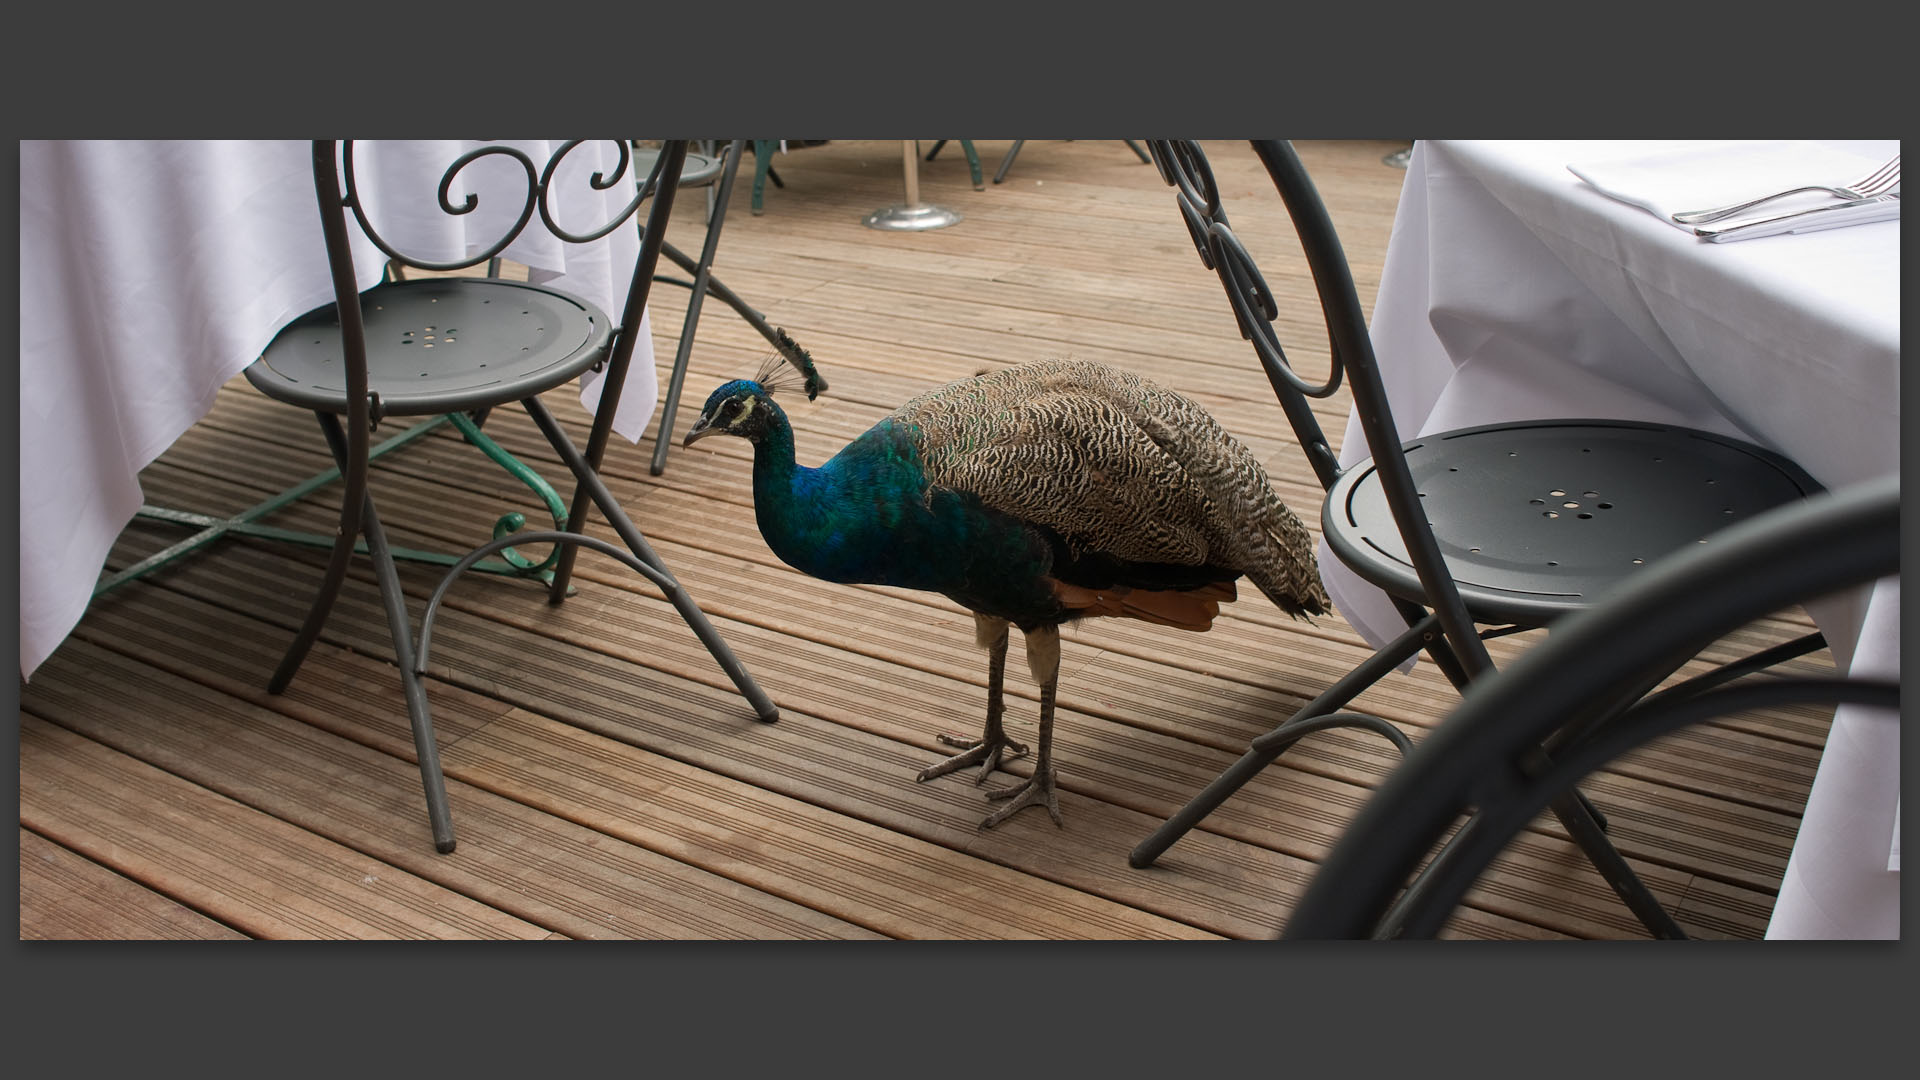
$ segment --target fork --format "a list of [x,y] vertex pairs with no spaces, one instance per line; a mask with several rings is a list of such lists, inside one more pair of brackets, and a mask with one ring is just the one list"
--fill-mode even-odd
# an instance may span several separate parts
[[1673,213],[1670,218],[1676,223],[1686,225],[1706,223],[1726,218],[1758,205],[1791,195],[1805,192],[1824,191],[1849,201],[1872,197],[1883,193],[1900,184],[1900,155],[1896,153],[1893,158],[1872,172],[1850,184],[1841,186],[1811,185],[1793,188],[1751,200],[1721,207]]

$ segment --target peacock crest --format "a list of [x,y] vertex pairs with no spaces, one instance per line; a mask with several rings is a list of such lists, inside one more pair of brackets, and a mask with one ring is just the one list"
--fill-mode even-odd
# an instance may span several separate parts
[[810,402],[827,388],[827,383],[817,372],[809,352],[797,344],[783,328],[775,328],[778,351],[764,360],[754,379],[769,394],[801,389]]

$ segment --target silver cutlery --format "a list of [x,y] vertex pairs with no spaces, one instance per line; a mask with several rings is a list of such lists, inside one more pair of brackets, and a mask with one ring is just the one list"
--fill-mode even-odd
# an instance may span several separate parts
[[1790,189],[1747,201],[1714,208],[1677,212],[1671,215],[1673,222],[1683,225],[1700,224],[1723,219],[1755,206],[1791,195],[1805,192],[1824,191],[1846,200],[1860,200],[1880,195],[1900,184],[1900,155],[1896,154],[1893,158],[1872,172],[1852,183],[1836,187],[1824,185],[1809,185]]
[[1786,233],[1809,232],[1900,217],[1900,193],[1891,193],[1883,195],[1762,218],[1742,220],[1728,225],[1693,229],[1696,235],[1710,242],[1724,242]]

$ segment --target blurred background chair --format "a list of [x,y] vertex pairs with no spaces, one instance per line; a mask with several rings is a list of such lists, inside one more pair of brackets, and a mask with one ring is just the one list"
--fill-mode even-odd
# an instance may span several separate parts
[[[1253,143],[1292,220],[1314,280],[1330,337],[1331,368],[1324,384],[1306,381],[1289,364],[1274,329],[1278,303],[1228,220],[1203,152],[1195,142],[1152,142],[1153,159],[1171,186],[1204,265],[1215,271],[1326,494],[1322,535],[1335,558],[1391,597],[1408,628],[1274,730],[1254,740],[1245,754],[1129,854],[1133,867],[1146,866],[1305,734],[1349,725],[1388,734],[1385,720],[1343,709],[1360,693],[1423,651],[1458,689],[1494,672],[1484,639],[1546,626],[1583,609],[1667,556],[1707,543],[1720,530],[1820,490],[1795,463],[1763,447],[1676,426],[1608,420],[1542,419],[1441,432],[1400,442],[1351,273],[1323,203],[1291,144],[1276,140]],[[1553,800],[1555,816],[1611,887],[1655,937],[1686,936],[1607,838],[1605,816],[1575,789]],[[1545,771],[1562,748],[1634,703],[1691,658],[1691,652],[1640,682],[1611,685],[1571,724],[1534,747],[1527,767]],[[1311,400],[1333,395],[1346,379],[1371,457],[1343,471],[1314,415]],[[1695,678],[1699,689],[1818,650],[1825,640],[1814,633]]]
[[[1284,927],[1284,938],[1434,937],[1487,866],[1533,818],[1581,779],[1661,735],[1722,716],[1781,705],[1863,705],[1898,710],[1899,680],[1805,676],[1752,678],[1729,684],[1661,691],[1594,725],[1586,720],[1595,703],[1608,700],[1618,688],[1657,680],[1699,649],[1771,613],[1895,574],[1899,571],[1899,490],[1897,478],[1887,478],[1778,508],[1717,535],[1714,543],[1668,558],[1588,610],[1557,624],[1552,636],[1505,669],[1464,689],[1462,704],[1418,745],[1363,806],[1327,856]],[[1581,734],[1557,746],[1551,768],[1535,768],[1532,758],[1540,744],[1569,729]],[[1458,832],[1436,857],[1433,848],[1464,817]]]
[[[568,593],[573,554],[583,544],[615,555],[658,585],[763,721],[777,720],[777,710],[660,560],[596,473],[618,408],[678,185],[661,178],[680,176],[688,144],[665,143],[627,205],[613,220],[588,233],[575,233],[559,225],[550,210],[551,183],[577,142],[565,144],[544,164],[511,146],[492,145],[464,154],[449,166],[441,183],[440,209],[449,214],[468,214],[477,204],[452,205],[446,194],[459,172],[481,157],[508,157],[525,171],[526,201],[516,223],[492,245],[462,258],[436,262],[400,252],[381,236],[359,196],[352,143],[314,142],[313,176],[336,300],[296,318],[276,336],[245,375],[263,395],[315,413],[345,482],[339,527],[324,577],[304,623],[268,685],[275,694],[288,687],[324,626],[362,535],[380,591],[408,706],[436,851],[451,852],[455,841],[422,674],[431,614],[423,621],[421,653],[415,654],[405,598],[368,482],[369,432],[386,417],[474,414],[518,401],[577,481],[573,505],[555,530],[499,537],[458,561],[443,580],[442,589],[480,557],[524,541],[558,544],[548,602],[559,603]],[[608,235],[652,198],[618,323],[588,300],[551,288],[489,276],[428,276],[410,280],[397,272],[364,293],[358,292],[347,212],[393,265],[444,274],[488,263],[508,247],[539,210],[542,223],[562,242],[585,245]],[[603,373],[600,398],[585,451],[576,447],[540,399],[541,393],[568,384],[592,368]],[[597,507],[627,546],[624,551],[583,535],[588,503]],[[596,189],[627,183],[630,151],[621,141],[617,168],[591,178]]]
[[[783,148],[783,140],[755,140],[753,146],[756,163],[756,173],[752,187],[751,211],[755,216],[763,213],[763,196],[765,183],[770,180],[778,187],[785,187],[771,166],[774,153]],[[970,169],[974,190],[983,190],[982,170],[978,156],[970,140],[959,140]],[[923,159],[931,162],[948,140],[937,140]],[[801,146],[820,145],[824,140],[786,141],[786,145]]]
[[[984,190],[981,165],[976,151],[971,140],[958,140],[969,166],[973,190]],[[923,159],[932,162],[948,140],[936,140]]]

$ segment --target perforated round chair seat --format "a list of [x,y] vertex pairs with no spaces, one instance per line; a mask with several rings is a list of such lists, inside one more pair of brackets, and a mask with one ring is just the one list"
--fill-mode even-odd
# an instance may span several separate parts
[[[489,407],[525,398],[566,383],[606,357],[612,337],[611,322],[597,306],[563,292],[519,282],[485,278],[430,278],[378,285],[362,294],[370,391],[378,395],[382,412],[389,415],[430,415]],[[311,410],[344,414],[346,403],[342,334],[334,304],[330,303],[300,316],[281,331],[246,372],[249,381],[265,395]]]
[[[1681,427],[1602,420],[1555,420],[1482,426],[1431,435],[1405,444],[1407,462],[1441,552],[1475,621],[1538,626],[1590,604],[1599,594],[1676,550],[1711,541],[1711,533],[1822,489],[1792,461],[1755,445]],[[1424,594],[1387,504],[1377,471],[1370,461],[1346,471],[1329,492],[1323,511],[1323,533],[1334,553],[1364,579],[1394,595],[1418,601]]]
[[[696,153],[688,151],[677,184],[681,188],[702,186],[712,183],[721,173],[725,164],[723,156]],[[633,150],[633,166],[637,176],[643,179],[650,175],[659,154],[657,150],[640,148]]]

